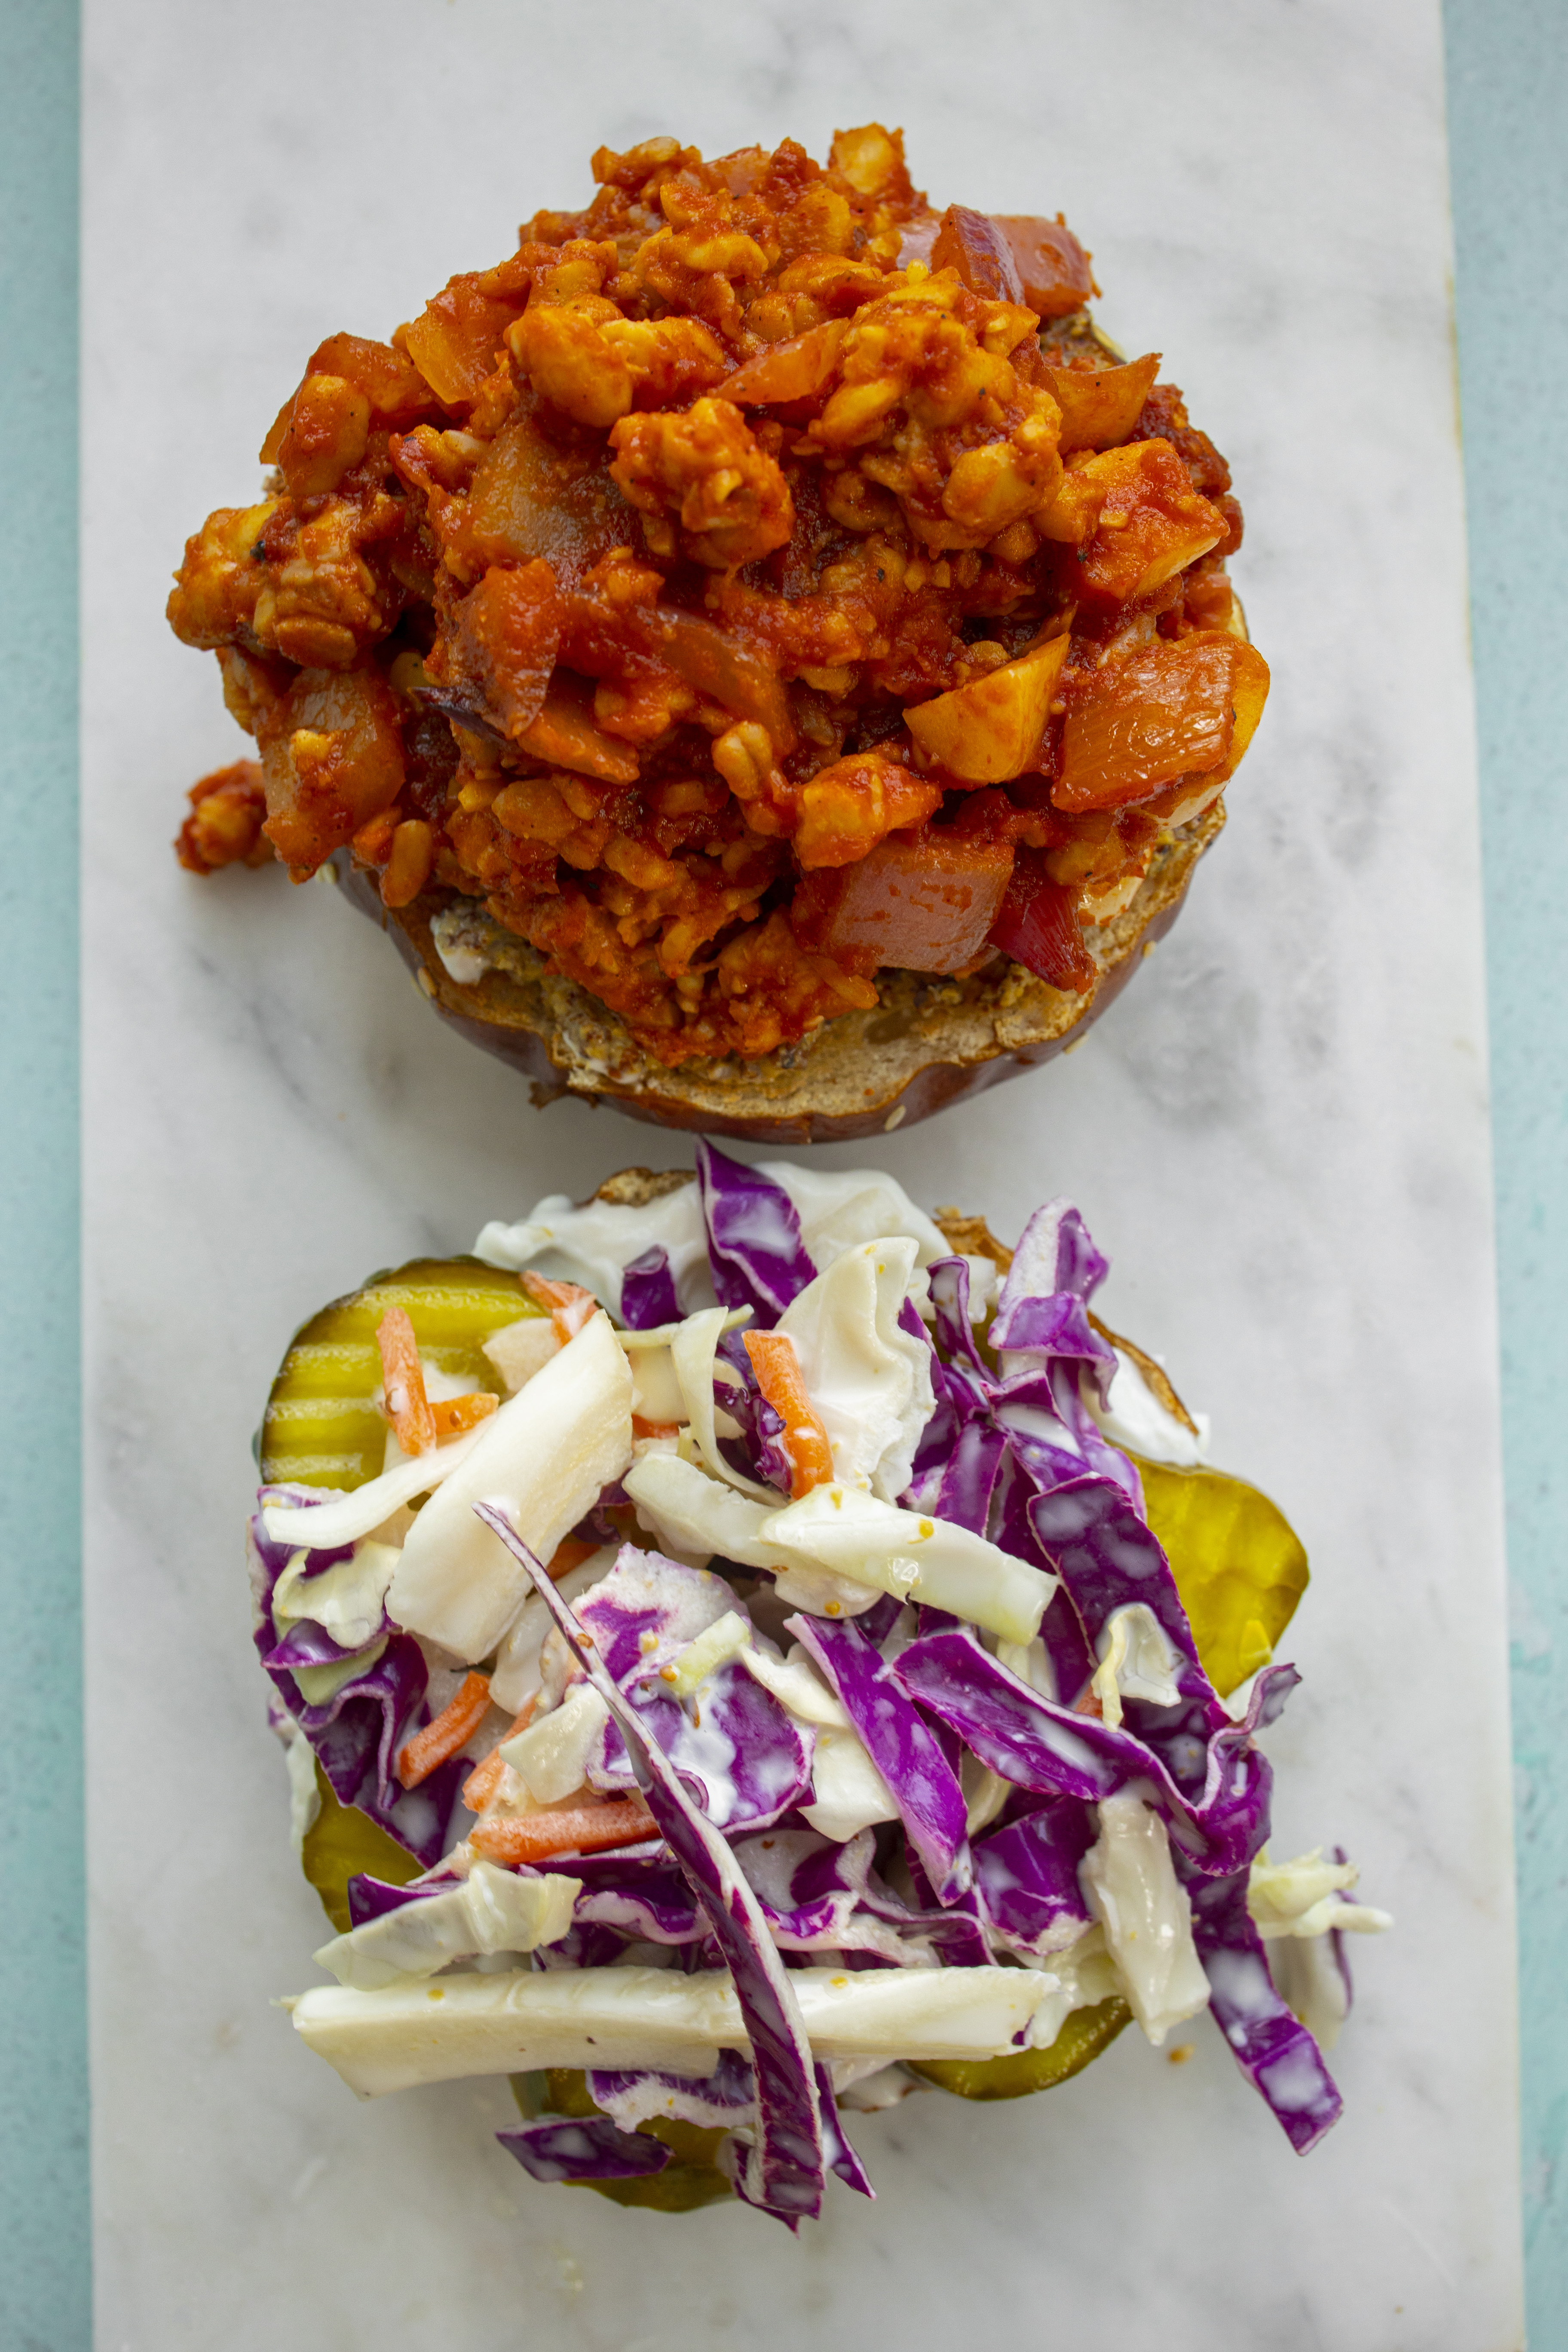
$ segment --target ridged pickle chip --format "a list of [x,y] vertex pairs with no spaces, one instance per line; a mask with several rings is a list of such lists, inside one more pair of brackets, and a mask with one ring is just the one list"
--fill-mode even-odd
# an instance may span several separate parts
[[320,1811],[302,1841],[301,1863],[305,1876],[317,1892],[331,1923],[340,1935],[349,1933],[352,1925],[346,1885],[352,1877],[363,1872],[389,1885],[405,1885],[421,1874],[424,1864],[358,1807],[341,1805],[318,1761],[315,1769]]
[[1175,1468],[1134,1456],[1142,1482],[1149,1525],[1164,1549],[1192,1628],[1202,1664],[1222,1697],[1269,1660],[1308,1584],[1309,1571],[1305,1549],[1278,1507],[1258,1489],[1236,1477],[1207,1468]]
[[[498,1395],[502,1383],[482,1351],[483,1340],[521,1318],[544,1313],[522,1290],[518,1276],[466,1257],[419,1260],[374,1276],[363,1287],[326,1306],[296,1333],[272,1387],[261,1432],[260,1467],[263,1481],[352,1490],[382,1471],[387,1426],[371,1401],[383,1378],[375,1328],[394,1306],[408,1311],[421,1354],[441,1370]],[[301,1864],[338,1933],[349,1931],[347,1880],[362,1871],[392,1885],[405,1885],[421,1873],[419,1862],[359,1808],[340,1805],[318,1764],[315,1769],[321,1809],[303,1843]]]
[[544,1313],[523,1291],[518,1275],[465,1257],[418,1260],[374,1276],[364,1286],[321,1309],[296,1333],[271,1390],[261,1433],[260,1465],[263,1481],[352,1489],[381,1472],[386,1425],[371,1402],[383,1374],[375,1334],[380,1319],[392,1307],[402,1307],[410,1317],[421,1354],[445,1372],[499,1396],[502,1383],[482,1351],[482,1342],[516,1319]]
[[1131,2011],[1126,2001],[1117,1997],[1069,2012],[1054,2042],[1046,2049],[1012,2052],[988,2060],[910,2062],[909,2071],[951,2093],[975,2101],[992,2101],[1025,2096],[1068,2080],[1101,2053],[1131,2021]]

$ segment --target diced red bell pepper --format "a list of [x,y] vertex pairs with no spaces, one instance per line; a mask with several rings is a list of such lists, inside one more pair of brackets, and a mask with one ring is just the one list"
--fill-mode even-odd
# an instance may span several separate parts
[[1083,994],[1093,987],[1098,971],[1086,947],[1076,916],[1076,891],[1047,877],[1040,853],[1025,846],[1018,851],[1005,897],[989,936],[994,945],[1052,985],[1070,993]]

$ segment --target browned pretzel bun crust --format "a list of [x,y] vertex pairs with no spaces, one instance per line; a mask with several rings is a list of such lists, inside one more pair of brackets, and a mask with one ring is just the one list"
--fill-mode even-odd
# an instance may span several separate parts
[[881,1003],[870,1013],[851,1013],[762,1061],[698,1062],[669,1069],[644,1055],[620,1019],[569,980],[547,974],[542,956],[474,908],[464,929],[495,961],[473,985],[453,980],[437,950],[430,927],[457,895],[428,892],[403,909],[384,907],[374,877],[341,852],[335,864],[349,899],[387,931],[436,1009],[463,1035],[529,1076],[540,1104],[568,1095],[605,1103],[646,1122],[771,1144],[858,1140],[909,1125],[1058,1055],[1082,1037],[1176,919],[1195,865],[1226,823],[1223,801],[1160,847],[1137,894],[1124,912],[1086,937],[1099,976],[1086,995],[1067,993],[1005,961],[964,980],[900,971],[881,974]]

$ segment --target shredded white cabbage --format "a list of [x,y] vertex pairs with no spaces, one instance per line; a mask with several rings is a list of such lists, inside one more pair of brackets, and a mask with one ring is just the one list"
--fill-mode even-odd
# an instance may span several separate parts
[[[541,1685],[541,1653],[543,1643],[553,1623],[545,1602],[536,1593],[531,1594],[501,1644],[490,1682],[491,1702],[515,1716]],[[620,1547],[612,1544],[599,1549],[555,1581],[556,1589],[573,1602],[609,1573],[615,1563]]]
[[737,1611],[729,1610],[697,1636],[660,1669],[660,1677],[676,1697],[683,1699],[692,1696],[718,1668],[746,1650],[753,1639],[750,1622]]
[[1326,2053],[1333,2048],[1350,2011],[1350,1986],[1327,1936],[1303,1938],[1285,1937],[1271,1944],[1268,1954],[1269,1972],[1280,1998]]
[[708,1475],[703,1469],[670,1452],[652,1449],[640,1453],[624,1476],[625,1487],[645,1528],[659,1541],[689,1553],[719,1555],[746,1568],[773,1570],[790,1565],[791,1554],[763,1539],[759,1530],[770,1513],[765,1505]]
[[401,1506],[437,1488],[465,1463],[498,1416],[420,1456],[408,1459],[351,1491],[318,1490],[329,1499],[310,1505],[271,1504],[262,1509],[263,1525],[269,1539],[282,1544],[327,1549],[352,1544],[377,1532]]
[[398,1548],[366,1538],[356,1544],[353,1556],[308,1579],[303,1573],[308,1554],[303,1549],[289,1561],[273,1590],[272,1620],[279,1641],[292,1624],[307,1620],[319,1624],[342,1650],[362,1650],[380,1631],[383,1621],[383,1603],[399,1559]]
[[899,1809],[894,1796],[856,1731],[847,1724],[843,1727],[825,1727],[817,1730],[812,1770],[813,1802],[800,1808],[804,1819],[821,1834],[842,1843],[870,1825],[898,1818]]
[[517,1393],[558,1352],[563,1344],[552,1317],[524,1316],[501,1328],[482,1343],[482,1352],[502,1379],[509,1396]]
[[742,1664],[799,1722],[815,1727],[849,1728],[849,1718],[836,1693],[830,1690],[802,1645],[796,1643],[785,1661],[778,1659],[770,1651],[755,1645],[742,1653]]
[[898,1321],[914,1273],[918,1244],[904,1235],[877,1237],[845,1250],[792,1301],[776,1328],[794,1340],[805,1389],[829,1438],[836,1478],[847,1486],[867,1487],[889,1503],[907,1487],[919,1440],[933,1410],[930,1349],[923,1337],[904,1331]]
[[342,1984],[365,1992],[429,1977],[458,1958],[510,1952],[525,1953],[560,1939],[568,1931],[582,1883],[556,1873],[527,1878],[477,1859],[465,1878],[439,1894],[413,1900],[326,1943],[312,1957]]
[[299,1724],[289,1719],[285,1738],[285,1756],[290,1790],[290,1842],[296,1856],[301,1855],[304,1839],[321,1810],[315,1756],[308,1738]]
[[1031,2021],[1029,2047],[1048,2049],[1058,2037],[1068,2015],[1079,2008],[1096,2005],[1117,1995],[1122,1990],[1101,1928],[1096,1926],[1081,1931],[1067,1948],[1030,1961],[1049,1989]]
[[551,1805],[574,1794],[585,1783],[589,1755],[597,1748],[609,1715],[605,1699],[590,1682],[574,1684],[559,1706],[500,1744],[500,1751],[505,1763],[521,1775],[536,1804]]
[[761,1540],[795,1558],[895,1594],[946,1610],[1007,1639],[1026,1643],[1033,1639],[1058,1580],[956,1524],[898,1508],[858,1488],[825,1483],[765,1518],[758,1531]]
[[820,1273],[844,1250],[890,1234],[907,1235],[916,1243],[921,1267],[952,1253],[940,1230],[891,1177],[879,1171],[832,1171],[795,1163],[767,1160],[757,1163],[761,1172],[786,1191],[800,1218],[804,1245]]
[[[702,2077],[715,2069],[720,2049],[750,2047],[728,1972],[678,1973],[662,1968],[631,1967],[456,1975],[427,1984],[397,1984],[378,1991],[318,1986],[290,2002],[295,2031],[361,2095],[374,2096],[423,2083],[553,2067],[661,2070]],[[1054,1992],[1053,1980],[1043,1971],[998,1966],[959,1969],[791,1969],[789,1979],[817,2058],[963,2059],[1005,2054]]]
[[1102,1927],[1121,1990],[1150,2042],[1161,2047],[1169,2030],[1207,2005],[1210,1990],[1192,1937],[1190,1900],[1174,1875],[1164,1822],[1134,1794],[1122,1790],[1102,1801],[1098,1808],[1100,1837],[1080,1865],[1080,1877],[1091,1906]]
[[597,1312],[528,1384],[479,1428],[476,1450],[427,1502],[408,1536],[388,1598],[389,1612],[407,1629],[437,1643],[454,1657],[469,1663],[493,1651],[531,1591],[525,1569],[474,1513],[481,1500],[504,1508],[534,1554],[546,1565],[562,1538],[631,1463],[631,1374],[606,1316]]
[[1391,1915],[1376,1908],[1342,1900],[1343,1893],[1356,1885],[1360,1873],[1356,1864],[1325,1863],[1321,1847],[1282,1864],[1269,1864],[1266,1847],[1251,1864],[1247,1897],[1249,1914],[1265,1941],[1289,1937],[1300,1939],[1319,1937],[1332,1929],[1363,1933],[1383,1933],[1394,1925]]
[[[733,1469],[718,1449],[714,1390],[717,1342],[731,1323],[731,1317],[720,1307],[689,1317],[677,1329],[670,1344],[671,1365],[681,1393],[692,1439],[709,1470],[743,1495],[759,1501],[770,1500],[773,1492]],[[735,1377],[723,1366],[721,1376],[727,1380]]]
[[382,1635],[358,1651],[340,1659],[317,1664],[297,1666],[290,1669],[297,1689],[307,1706],[324,1706],[346,1683],[367,1672],[385,1651],[387,1636]]
[[1182,1703],[1175,1678],[1183,1661],[1148,1605],[1138,1601],[1114,1611],[1102,1628],[1097,1646],[1100,1662],[1090,1685],[1100,1703],[1104,1721],[1117,1728],[1123,1719],[1122,1699],[1127,1696],[1167,1708]]

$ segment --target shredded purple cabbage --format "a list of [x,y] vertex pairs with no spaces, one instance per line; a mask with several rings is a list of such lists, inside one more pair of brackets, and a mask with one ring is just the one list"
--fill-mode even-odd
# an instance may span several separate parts
[[1339,2118],[1343,2105],[1313,2036],[1297,2021],[1273,1987],[1261,1938],[1247,1909],[1247,1873],[1244,1870],[1219,1879],[1188,1878],[1194,1939],[1210,1985],[1210,2008],[1242,2072],[1263,2096],[1299,2154],[1308,2153]]
[[819,2210],[825,2177],[822,2136],[810,2047],[788,1977],[760,1906],[726,1843],[692,1801],[674,1768],[651,1741],[565,1600],[500,1511],[482,1503],[477,1512],[528,1570],[552,1618],[608,1706],[623,1737],[646,1801],[677,1862],[688,1875],[731,1972],[752,2048],[756,2081],[758,2137],[737,2188],[747,2200],[795,2227]]
[[977,1841],[973,1850],[976,1886],[983,1915],[995,1934],[1016,1953],[1043,1956],[1064,1948],[1091,1923],[1079,1882],[1079,1866],[1094,1839],[1095,1826],[1086,1807],[1067,1798],[1048,1802]]
[[896,1801],[907,1832],[943,1905],[956,1900],[971,1883],[964,1799],[957,1776],[932,1732],[873,1643],[852,1623],[797,1615],[786,1622],[825,1673]]
[[[854,1619],[799,1613],[786,1622],[836,1693],[897,1802],[900,1826],[832,1841],[807,1824],[816,1739],[737,1659],[723,1663],[683,1702],[660,1672],[727,1609],[748,1613],[731,1581],[631,1546],[574,1611],[495,1508],[479,1514],[527,1568],[562,1638],[610,1710],[586,1776],[595,1789],[642,1790],[659,1833],[631,1848],[541,1863],[580,1882],[571,1929],[535,1960],[552,1970],[614,1965],[633,1944],[661,1946],[679,1970],[730,1970],[753,2056],[725,2053],[710,2077],[600,2070],[587,2077],[597,2116],[541,2119],[497,2137],[537,2179],[627,2179],[663,2169],[669,2151],[632,2126],[655,2110],[731,2133],[721,2159],[740,2198],[795,2227],[819,2209],[826,2172],[873,2194],[840,2120],[828,2071],[813,2060],[783,1954],[851,1969],[1047,1963],[1090,1924],[1079,1874],[1105,1796],[1131,1788],[1165,1820],[1218,2022],[1243,2069],[1299,2149],[1309,2149],[1337,2117],[1340,2100],[1312,2039],[1276,1994],[1246,1901],[1250,1864],[1268,1834],[1271,1773],[1255,1735],[1277,1717],[1298,1676],[1289,1665],[1258,1675],[1244,1718],[1233,1722],[1205,1674],[1173,1576],[1147,1520],[1137,1467],[1100,1433],[1085,1394],[1106,1398],[1117,1358],[1088,1314],[1107,1267],[1075,1208],[1058,1200],[1029,1220],[983,1344],[970,1318],[971,1268],[955,1256],[930,1267],[931,1331],[906,1299],[899,1322],[930,1348],[934,1409],[921,1435],[904,1505],[966,1528],[1059,1580],[1024,1675],[1001,1664],[966,1622],[888,1596]],[[379,1822],[429,1869],[447,1848],[468,1763],[456,1758],[411,1792],[395,1774],[399,1746],[430,1717],[424,1652],[390,1622],[331,1701],[307,1706],[293,1675],[348,1656],[309,1618],[275,1638],[271,1596],[296,1548],[272,1544],[258,1516],[250,1529],[257,1647],[288,1717],[304,1731],[337,1798]],[[787,1192],[702,1141],[697,1171],[715,1296],[768,1328],[817,1274]],[[1147,1606],[1173,1654],[1173,1706],[1124,1696],[1121,1727],[1104,1723],[1086,1695],[1110,1621],[1133,1602]],[[741,1433],[720,1440],[734,1469],[787,1495],[793,1475],[779,1417],[760,1393],[740,1331],[721,1336],[716,1399]],[[667,1251],[656,1245],[625,1269],[621,1319],[645,1330],[681,1317]],[[348,1886],[356,1927],[439,1891],[444,1880],[402,1889],[362,1873]],[[970,1843],[966,1824],[977,1764],[1009,1784],[1006,1800]],[[618,1541],[619,1486],[607,1489],[574,1532],[593,1542]],[[306,1579],[353,1555],[344,1547],[307,1554]],[[323,1502],[306,1488],[265,1488],[258,1501]]]
[[495,2134],[496,2139],[538,2181],[549,2183],[632,2179],[661,2172],[670,2160],[670,2149],[649,2135],[622,2131],[607,2116],[577,2119],[547,2117]]
[[360,1872],[347,1881],[347,1897],[352,1927],[356,1927],[426,1898],[449,1891],[457,1882],[450,1878],[401,1886],[380,1880],[369,1874]]
[[804,1247],[798,1214],[787,1192],[759,1171],[728,1158],[705,1140],[700,1140],[695,1150],[715,1293],[725,1307],[752,1307],[754,1328],[771,1328],[793,1299],[815,1278],[817,1270]]
[[624,1267],[619,1318],[627,1329],[653,1329],[680,1320],[681,1310],[667,1251],[661,1244],[655,1244]]

